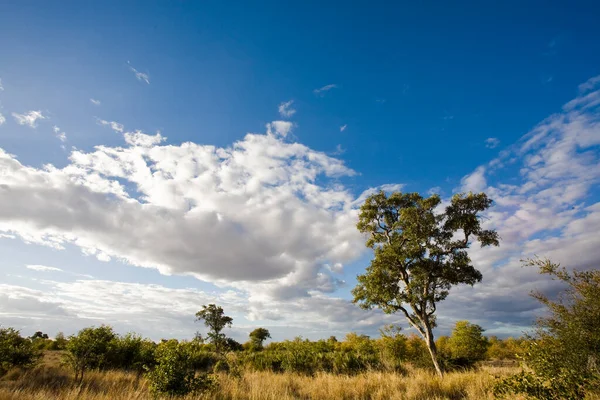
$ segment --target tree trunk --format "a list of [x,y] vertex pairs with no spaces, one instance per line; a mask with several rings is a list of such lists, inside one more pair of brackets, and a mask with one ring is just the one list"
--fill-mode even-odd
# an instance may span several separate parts
[[441,377],[443,377],[443,371],[438,361],[437,350],[431,328],[428,325],[426,328],[426,344],[432,359],[433,364],[437,373]]

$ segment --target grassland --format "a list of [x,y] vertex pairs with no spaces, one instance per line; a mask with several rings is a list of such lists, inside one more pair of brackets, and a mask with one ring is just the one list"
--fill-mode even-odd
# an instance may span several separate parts
[[[231,399],[250,400],[269,399],[273,400],[312,399],[336,400],[351,399],[492,399],[491,389],[495,378],[513,373],[518,369],[514,367],[483,367],[475,371],[449,373],[441,379],[427,371],[408,367],[405,374],[375,372],[368,372],[352,376],[337,375],[324,373],[310,376],[289,373],[255,372],[242,372],[240,376],[218,374],[219,388],[210,393],[188,396],[183,399]],[[89,372],[81,385],[74,384],[72,372],[60,365],[60,352],[46,352],[43,363],[31,371],[12,370],[0,380],[0,400],[69,400],[82,399],[105,400],[127,400],[151,398],[145,378],[134,373],[119,371]]]

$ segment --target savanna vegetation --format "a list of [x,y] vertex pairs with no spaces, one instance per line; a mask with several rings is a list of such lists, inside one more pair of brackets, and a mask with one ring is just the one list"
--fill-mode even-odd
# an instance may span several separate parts
[[157,398],[225,399],[600,399],[600,270],[572,271],[562,268],[548,260],[536,259],[524,261],[525,267],[534,267],[564,284],[565,289],[556,300],[536,292],[532,294],[549,312],[538,320],[531,334],[516,338],[486,337],[484,328],[468,321],[457,321],[449,336],[434,337],[437,304],[448,296],[453,285],[473,284],[481,280],[481,273],[472,265],[466,250],[474,237],[482,246],[499,245],[497,232],[481,229],[479,214],[492,204],[484,194],[456,195],[441,214],[439,197],[423,198],[417,194],[379,193],[367,199],[360,211],[358,229],[368,234],[367,245],[374,249],[374,258],[353,292],[356,302],[364,308],[378,307],[387,313],[399,313],[417,333],[407,334],[397,325],[383,326],[377,338],[356,333],[314,341],[301,338],[267,343],[271,335],[267,328],[259,327],[251,331],[245,344],[227,336],[227,330],[235,321],[217,304],[202,305],[194,317],[208,329],[207,337],[197,334],[189,340],[164,339],[156,342],[132,333],[120,335],[107,325],[86,328],[68,337],[59,333],[52,338],[40,331],[27,338],[12,328],[0,328],[0,399],[134,399]]

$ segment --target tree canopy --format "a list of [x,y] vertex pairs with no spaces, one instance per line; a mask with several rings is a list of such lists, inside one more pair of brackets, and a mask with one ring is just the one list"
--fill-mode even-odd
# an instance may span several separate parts
[[389,195],[381,191],[368,197],[360,210],[357,227],[360,232],[368,234],[366,245],[374,250],[374,257],[365,273],[357,277],[358,284],[353,291],[354,301],[364,308],[378,307],[388,314],[400,311],[426,342],[436,370],[441,375],[442,371],[438,362],[432,329],[436,326],[435,315],[438,303],[447,297],[452,286],[460,284],[472,285],[481,281],[483,275],[472,265],[467,250],[474,239],[483,246],[499,246],[499,237],[496,231],[482,229],[480,215],[494,203],[483,193],[456,194],[446,208],[441,211],[441,198],[437,195],[425,198],[417,193],[406,193],[396,192]]
[[216,351],[219,352],[226,346],[226,336],[220,332],[225,328],[232,325],[233,320],[231,317],[224,315],[224,311],[223,308],[214,304],[203,305],[201,310],[196,313],[196,321],[204,321],[205,326],[209,328],[208,336],[210,341],[215,347]]

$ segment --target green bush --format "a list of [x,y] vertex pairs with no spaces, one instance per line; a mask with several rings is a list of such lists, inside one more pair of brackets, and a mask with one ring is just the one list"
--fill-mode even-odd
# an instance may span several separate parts
[[212,375],[204,373],[197,375],[191,358],[186,343],[179,343],[176,341],[167,341],[158,345],[155,351],[155,360],[156,364],[152,368],[148,368],[147,378],[149,382],[149,387],[151,392],[156,395],[187,395],[185,394],[209,391],[215,388],[217,384],[216,378]]
[[0,376],[4,375],[7,371],[14,367],[18,367],[26,369],[35,366],[41,355],[41,351],[35,348],[32,341],[29,339],[21,337],[19,331],[12,328],[0,328]]
[[582,399],[590,392],[600,392],[600,270],[578,271],[569,272],[548,260],[528,260],[526,265],[539,267],[540,273],[549,275],[554,279],[561,281],[568,286],[554,302],[539,292],[532,295],[548,308],[549,312],[548,316],[538,320],[535,334],[527,344],[523,359],[529,370],[503,380],[496,385],[495,390],[496,395],[510,396],[514,393],[521,393],[532,399]]
[[82,381],[86,370],[93,369],[100,369],[109,367],[113,357],[114,341],[117,337],[113,330],[110,326],[104,326],[96,327],[92,327],[81,329],[78,334],[70,337],[66,347],[68,353],[66,357],[67,364],[71,366],[75,373],[75,380]]

